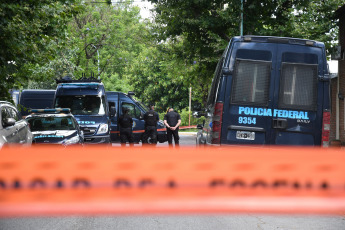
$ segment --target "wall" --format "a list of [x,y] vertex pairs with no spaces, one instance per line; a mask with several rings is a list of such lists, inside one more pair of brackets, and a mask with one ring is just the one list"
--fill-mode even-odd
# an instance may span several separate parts
[[[339,90],[342,95],[345,96],[345,59],[344,61],[345,56],[344,52],[345,48],[345,5],[344,5],[336,11],[336,17],[339,18],[339,45],[341,46],[342,56],[342,60],[338,60],[338,79],[332,79],[332,106],[331,129],[331,137],[330,135],[331,140],[335,140],[336,130],[336,98],[338,97],[337,90],[337,82],[339,79]],[[345,100],[340,98],[339,103],[339,139],[345,146]]]

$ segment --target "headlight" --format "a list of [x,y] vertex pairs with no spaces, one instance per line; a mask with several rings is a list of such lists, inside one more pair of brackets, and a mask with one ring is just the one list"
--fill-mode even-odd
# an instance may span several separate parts
[[106,134],[108,131],[108,124],[101,124],[99,127],[99,128],[96,134]]
[[75,136],[71,138],[64,141],[63,142],[64,145],[68,145],[75,144],[79,143],[79,136]]

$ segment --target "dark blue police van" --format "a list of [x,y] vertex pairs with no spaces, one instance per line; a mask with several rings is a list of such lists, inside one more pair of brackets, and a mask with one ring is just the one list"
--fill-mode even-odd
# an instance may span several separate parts
[[[133,120],[133,137],[135,143],[139,143],[142,138],[145,128],[145,121],[143,120],[143,116],[149,109],[143,104],[131,97],[135,95],[134,92],[129,92],[127,94],[120,92],[112,92],[106,92],[108,102],[113,104],[116,108],[117,114],[116,116],[111,118],[111,140],[114,142],[120,142],[120,138],[119,133],[120,133],[118,123],[118,117],[122,115],[123,109],[125,108],[129,110],[129,114]],[[162,143],[167,141],[166,132],[166,128],[161,120],[157,122],[157,136],[158,142]]]
[[24,89],[26,90],[22,90],[19,94],[19,98],[17,106],[20,113],[20,114],[23,118],[29,115],[29,110],[34,109],[40,109],[45,108],[43,109],[53,108],[53,101],[55,94],[55,90],[37,89]]
[[197,144],[212,144],[221,145],[225,144],[258,145],[293,145],[328,146],[330,127],[330,81],[324,43],[315,41],[293,38],[261,36],[243,36],[232,38],[218,63],[209,93],[206,110],[198,114],[206,117],[204,124],[197,126],[201,129],[197,135]]
[[[104,86],[101,81],[93,78],[83,78],[79,80],[63,79],[57,81],[58,85],[56,90],[54,102],[53,103],[55,108],[70,108],[72,113],[79,124],[82,131],[83,131],[85,143],[101,143],[120,142],[118,120],[119,116],[122,114],[123,108],[129,109],[129,113],[133,119],[133,132],[134,140],[137,144],[142,140],[142,136],[144,132],[145,123],[143,119],[143,114],[148,110],[147,107],[133,98],[134,93],[130,92],[127,94],[119,92],[106,92]],[[162,121],[158,121],[157,125],[158,137],[158,141],[161,143],[167,141],[165,126]]]
[[70,108],[72,113],[77,121],[84,135],[84,139],[85,143],[91,143],[95,144],[104,143],[110,143],[110,119],[115,116],[115,107],[108,105],[104,85],[98,80],[93,78],[88,79],[74,80],[64,78],[66,79],[57,80],[58,85],[57,86],[54,101],[54,108]]

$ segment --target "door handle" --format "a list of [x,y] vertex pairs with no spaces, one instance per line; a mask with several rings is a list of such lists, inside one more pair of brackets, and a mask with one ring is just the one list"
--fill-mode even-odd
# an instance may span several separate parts
[[275,118],[274,117],[272,126],[273,128],[282,129],[286,129],[287,127],[287,119]]

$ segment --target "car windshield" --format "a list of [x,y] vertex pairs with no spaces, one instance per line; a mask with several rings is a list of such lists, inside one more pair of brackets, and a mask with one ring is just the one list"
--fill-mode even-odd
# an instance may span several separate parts
[[71,113],[75,115],[104,115],[105,113],[105,102],[104,97],[94,96],[89,96],[79,95],[77,96],[60,96],[56,98],[55,107],[56,108],[69,108],[71,109]]
[[31,131],[45,131],[64,130],[75,130],[76,128],[75,124],[72,119],[71,117],[60,117],[50,116],[46,116],[44,117],[34,117],[28,118],[28,121],[30,125]]

